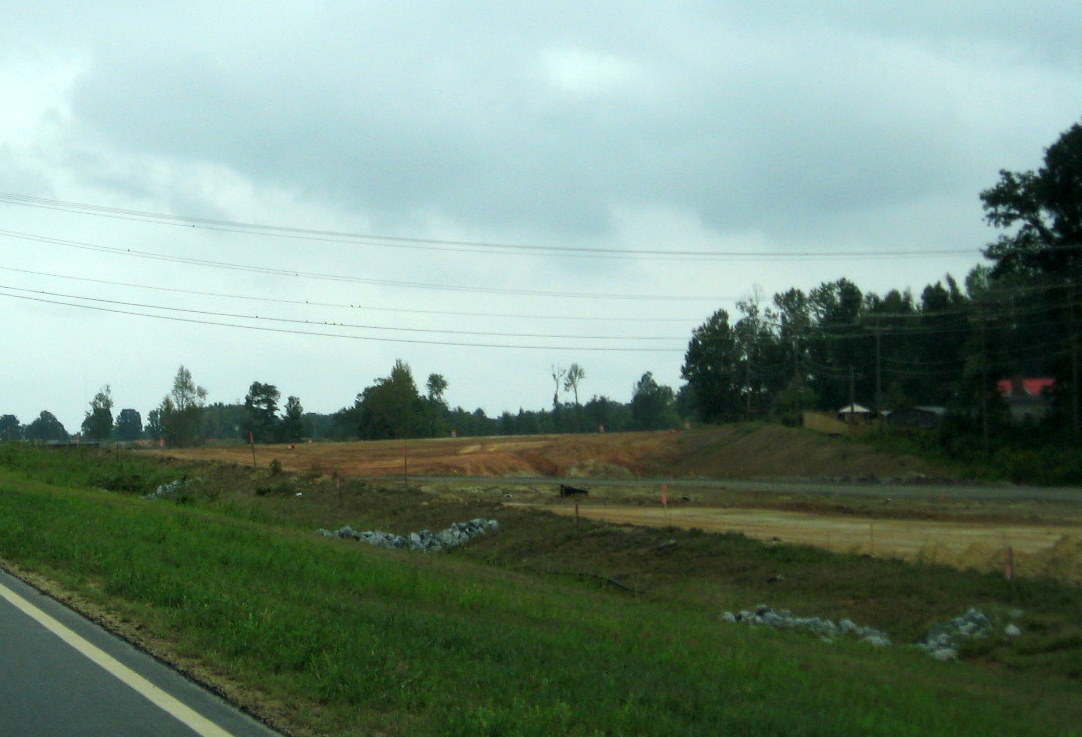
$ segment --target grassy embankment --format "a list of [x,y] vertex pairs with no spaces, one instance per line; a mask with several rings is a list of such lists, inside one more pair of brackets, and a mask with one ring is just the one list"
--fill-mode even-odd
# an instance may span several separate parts
[[135,495],[87,488],[88,483],[143,491],[177,472],[139,461],[92,463],[86,459],[0,447],[0,558],[59,582],[62,587],[132,623],[160,649],[235,683],[249,684],[256,700],[296,727],[333,734],[565,735],[1036,735],[1071,734],[1082,716],[1073,682],[935,662],[909,649],[875,650],[851,642],[827,645],[798,635],[722,626],[715,611],[487,566],[459,554],[431,557],[390,552],[325,539],[252,505],[206,499],[185,504],[146,501]]
[[1082,455],[1077,444],[1067,435],[1037,428],[1026,430],[1012,428],[993,433],[986,442],[976,429],[955,423],[950,423],[936,430],[913,430],[890,428],[868,434],[862,440],[885,452],[917,456],[950,469],[962,478],[966,478],[1049,486],[1082,486]]

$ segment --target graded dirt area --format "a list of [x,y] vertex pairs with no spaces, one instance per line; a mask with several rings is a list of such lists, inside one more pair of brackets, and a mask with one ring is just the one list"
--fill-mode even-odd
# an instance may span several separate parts
[[1013,523],[975,519],[936,520],[922,519],[887,519],[868,516],[838,516],[820,513],[766,509],[733,509],[687,505],[670,508],[659,503],[647,507],[612,504],[598,505],[552,505],[546,508],[556,513],[617,523],[655,527],[673,527],[718,532],[739,532],[753,538],[779,543],[811,545],[838,552],[865,554],[986,571],[1006,571],[1009,561],[1014,575],[1046,575],[1074,583],[1082,583],[1082,522],[1076,518],[1073,524]]
[[[412,479],[441,476],[446,482],[424,484],[430,493],[541,507],[555,513],[574,513],[573,503],[557,500],[556,479],[606,480],[578,509],[582,516],[626,524],[738,532],[769,541],[814,545],[837,551],[885,556],[987,570],[1004,570],[1010,557],[1016,575],[1045,575],[1082,583],[1082,504],[969,498],[953,484],[949,472],[917,458],[888,455],[861,443],[774,425],[738,425],[669,432],[439,439],[256,446],[255,465],[266,468],[274,459],[286,470],[349,478],[374,477]],[[670,504],[662,508],[657,486],[663,479],[759,479],[759,491],[669,489]],[[253,452],[250,445],[155,451],[181,458],[253,465]],[[920,490],[892,500],[884,494],[858,499],[840,496],[852,480]],[[838,496],[786,492],[780,480],[833,479]],[[478,483],[477,477],[491,478],[492,482]]]
[[[285,470],[329,472],[351,477],[411,475],[430,476],[521,476],[623,478],[637,476],[668,476],[686,478],[819,477],[830,476],[893,478],[945,476],[946,472],[922,460],[881,453],[864,444],[777,425],[734,425],[677,431],[373,441],[255,446],[255,464],[265,467],[275,458]],[[252,448],[242,445],[160,451],[176,457],[252,464]]]

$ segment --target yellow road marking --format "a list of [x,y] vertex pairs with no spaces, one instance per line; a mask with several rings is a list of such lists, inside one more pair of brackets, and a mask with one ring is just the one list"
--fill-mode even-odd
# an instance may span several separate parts
[[203,737],[234,737],[230,733],[196,712],[166,692],[122,664],[99,648],[89,642],[5,586],[0,583],[0,596],[86,657],[160,708]]

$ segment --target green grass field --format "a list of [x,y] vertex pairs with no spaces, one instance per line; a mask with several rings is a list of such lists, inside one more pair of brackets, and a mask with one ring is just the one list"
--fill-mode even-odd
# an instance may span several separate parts
[[177,475],[177,470],[136,459],[122,462],[3,447],[0,451],[0,559],[58,582],[60,587],[132,624],[161,649],[234,683],[246,683],[256,704],[270,704],[297,734],[370,735],[891,735],[1077,735],[1082,716],[1077,680],[955,663],[940,664],[909,648],[879,650],[842,640],[829,645],[801,635],[726,626],[710,608],[607,590],[588,582],[558,579],[456,553],[426,557],[318,537],[291,519],[211,495],[184,503],[144,500],[135,494]]

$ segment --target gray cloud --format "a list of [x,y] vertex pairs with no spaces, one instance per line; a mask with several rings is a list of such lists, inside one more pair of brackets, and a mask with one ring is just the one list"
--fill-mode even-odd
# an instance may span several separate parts
[[[981,224],[978,191],[994,182],[997,169],[1037,166],[1042,148],[1080,117],[1082,6],[1074,2],[778,2],[560,2],[532,4],[260,2],[251,4],[111,2],[20,5],[9,9],[0,37],[0,86],[8,109],[0,108],[0,180],[3,190],[150,210],[334,229],[556,245],[778,252],[971,247],[974,254],[946,262],[852,260],[683,262],[492,258],[474,254],[356,249],[160,229],[42,212],[3,211],[24,230],[123,246],[386,279],[614,293],[717,295],[701,302],[552,300],[307,282],[137,262],[0,241],[5,259],[47,270],[167,285],[186,280],[226,291],[457,311],[688,318],[664,329],[682,337],[717,307],[761,284],[768,292],[848,275],[866,289],[915,287],[970,266],[990,234]],[[645,369],[675,386],[681,361],[672,354],[512,353],[482,367],[474,352],[447,347],[325,341],[94,316],[71,319],[71,311],[36,306],[15,342],[56,335],[47,348],[57,374],[22,380],[14,395],[33,397],[33,383],[57,386],[74,364],[91,395],[100,383],[140,387],[139,407],[160,399],[177,364],[186,361],[219,401],[236,399],[253,379],[278,382],[315,409],[334,410],[403,356],[421,377],[429,370],[448,374],[455,403],[497,410],[542,406],[551,398],[548,365],[581,361],[589,372],[588,390],[625,399]],[[364,316],[402,327],[486,329],[487,321],[399,314]],[[501,330],[602,333],[613,326],[503,319]],[[82,326],[93,326],[110,345],[103,349]],[[126,363],[132,343],[140,346],[139,360]],[[354,319],[336,312],[312,319]]]
[[[325,13],[288,4],[268,18],[245,14],[223,19],[216,8],[193,14],[183,34],[168,20],[117,43],[99,45],[75,96],[74,113],[88,133],[118,147],[225,164],[249,176],[372,212],[391,226],[425,210],[468,223],[527,225],[552,236],[605,232],[613,203],[658,202],[692,209],[717,228],[739,228],[765,220],[801,223],[836,212],[921,197],[966,166],[966,142],[956,133],[958,87],[977,62],[953,48],[963,39],[1002,40],[1009,18],[992,25],[987,13],[900,11],[887,4],[842,4],[811,16],[802,2],[768,16],[752,8],[674,13],[659,21],[654,6],[635,6],[612,15],[560,7],[488,14],[446,2],[435,11],[384,5],[368,11]],[[1064,26],[1045,15],[1015,12],[1030,34]]]

